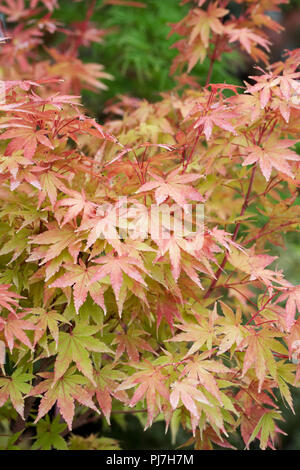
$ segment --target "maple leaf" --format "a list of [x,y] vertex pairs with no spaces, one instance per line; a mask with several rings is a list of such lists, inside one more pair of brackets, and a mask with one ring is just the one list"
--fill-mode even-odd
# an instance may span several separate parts
[[175,324],[176,327],[184,332],[178,334],[174,337],[165,341],[180,342],[185,341],[194,343],[190,348],[185,356],[186,357],[193,354],[200,349],[203,345],[207,344],[208,349],[211,349],[212,345],[212,341],[215,334],[214,329],[212,328],[214,319],[212,314],[211,322],[195,313],[195,318],[197,321],[197,323],[184,322],[180,324]]
[[277,362],[276,367],[277,365],[277,376],[278,386],[282,397],[288,404],[294,413],[293,398],[290,390],[288,384],[293,385],[297,380],[297,370],[295,379],[294,372],[294,364],[288,364],[283,360]]
[[201,391],[197,387],[197,381],[190,379],[186,378],[182,380],[172,383],[171,386],[172,391],[170,394],[170,402],[173,410],[177,408],[180,399],[185,407],[190,411],[191,415],[193,415],[197,418],[199,418],[199,413],[195,401],[208,405],[211,405],[207,399]]
[[218,316],[217,323],[222,326],[219,326],[217,334],[223,335],[219,347],[218,355],[222,354],[227,351],[228,351],[235,343],[238,347],[244,338],[247,331],[242,325],[242,313],[240,308],[237,308],[236,315],[230,307],[224,303],[220,301],[220,303],[224,316],[224,317]]
[[296,382],[299,381],[300,375],[300,365],[299,367],[300,362],[299,357],[300,359],[300,316],[293,324],[290,329],[290,331],[287,338],[287,342],[289,350],[289,356],[294,364],[297,364],[296,377],[295,375],[294,383],[298,383]]
[[284,420],[281,416],[278,411],[272,410],[264,410],[264,413],[259,420],[250,437],[247,443],[247,447],[259,434],[260,438],[260,445],[261,449],[265,450],[268,445],[270,445],[270,440],[273,444],[279,428],[275,424],[275,420]]
[[71,430],[75,409],[74,401],[76,400],[81,404],[90,408],[99,413],[89,394],[83,386],[87,384],[87,380],[80,375],[75,373],[75,366],[66,371],[57,383],[52,372],[44,372],[37,374],[41,377],[45,379],[37,385],[31,389],[27,396],[36,396],[44,394],[39,405],[38,414],[35,423],[39,421],[44,415],[46,415],[56,402],[62,416],[68,426],[69,430]]
[[14,347],[15,338],[27,346],[32,350],[35,350],[29,339],[23,330],[36,330],[38,327],[31,322],[27,320],[21,319],[28,314],[25,312],[19,314],[13,313],[9,313],[8,318],[4,319],[0,317],[0,331],[3,330],[6,341],[11,353]]
[[[187,72],[190,73],[199,60],[202,65],[207,55],[207,49],[202,41],[196,41],[192,44],[187,47],[185,39],[178,41],[171,46],[172,48],[176,48],[184,54],[182,58],[180,55],[174,58],[172,66],[170,71],[173,75],[181,62],[188,62]],[[178,77],[178,81],[183,82],[183,85],[190,84],[192,80],[193,87],[197,82],[186,74],[185,75]],[[196,88],[200,85],[196,84],[195,86]]]
[[103,42],[103,37],[107,34],[107,30],[102,29],[98,29],[91,23],[85,20],[81,22],[76,22],[72,24],[72,28],[74,29],[73,34],[79,37],[82,45],[88,48],[92,42],[98,43],[98,44]]
[[[159,246],[159,251],[154,261],[152,262],[156,263],[168,250],[171,263],[171,268],[173,276],[176,282],[179,277],[181,269],[180,262],[180,251],[181,239],[174,236],[170,234],[169,239],[159,239],[155,241]],[[184,240],[181,241],[184,243]]]
[[166,383],[166,376],[162,374],[161,370],[150,363],[144,363],[140,365],[142,371],[134,373],[119,386],[117,390],[126,390],[139,385],[135,391],[128,406],[133,407],[144,397],[146,398],[148,413],[146,429],[152,424],[156,409],[161,410],[161,397],[168,402],[169,398],[169,392]]
[[181,377],[185,375],[195,383],[202,385],[207,390],[214,396],[216,397],[218,401],[222,403],[220,392],[216,381],[214,375],[211,373],[225,373],[231,371],[220,362],[210,359],[208,360],[205,358],[211,354],[209,351],[204,353],[193,356],[187,363],[184,368],[181,374]]
[[265,143],[260,146],[253,146],[245,148],[247,155],[243,162],[243,166],[258,162],[262,172],[267,181],[269,181],[271,175],[272,167],[294,179],[294,176],[288,163],[287,160],[300,161],[300,157],[293,151],[287,148],[295,144],[295,141],[286,139],[282,140],[277,140],[275,136],[271,136]]
[[80,250],[81,241],[75,233],[73,227],[67,226],[63,228],[55,228],[49,227],[49,230],[32,237],[30,243],[40,245],[49,245],[46,250],[42,250],[34,249],[27,261],[34,261],[42,258],[41,265],[51,260],[61,254],[62,251],[67,248],[70,254],[73,258],[76,265],[78,254]]
[[64,316],[60,314],[55,310],[47,310],[43,308],[38,307],[34,308],[26,309],[27,312],[33,315],[32,319],[37,328],[34,334],[34,347],[38,343],[48,329],[57,346],[58,344],[59,330],[58,323],[68,323],[68,320]]
[[174,318],[181,320],[182,318],[178,309],[172,298],[167,297],[167,298],[158,300],[157,309],[157,332],[163,318],[164,319],[165,319],[171,329],[172,333],[174,333]]
[[119,299],[121,287],[123,283],[123,277],[124,273],[132,279],[146,287],[147,286],[139,271],[140,270],[148,274],[141,260],[137,258],[131,257],[126,255],[120,256],[115,256],[112,252],[107,255],[102,256],[93,260],[93,262],[104,265],[98,269],[97,268],[96,274],[92,277],[91,282],[97,281],[109,275],[111,283],[117,302]]
[[281,283],[282,280],[282,276],[281,272],[276,272],[269,269],[264,268],[274,261],[277,257],[266,255],[255,255],[250,252],[250,253],[233,250],[230,254],[228,258],[230,262],[234,267],[239,269],[250,275],[250,281],[257,279],[261,280],[265,285],[270,286],[272,285],[272,282]]
[[[171,264],[171,270],[175,281],[177,282],[181,272],[183,270],[186,274],[198,287],[203,288],[196,270],[203,271],[203,266],[198,262],[197,257],[198,257],[194,249],[197,242],[172,234],[167,234],[166,238],[159,238],[152,236],[152,238],[159,247],[157,255],[153,262],[154,263],[161,260],[161,259],[168,251]],[[187,253],[193,254],[196,258],[187,258]],[[204,272],[208,272],[205,269]]]
[[[22,105],[24,105],[24,102],[16,102],[18,103],[4,104],[0,104],[0,110],[5,112],[6,111],[10,112],[10,111],[14,110],[12,111],[24,112],[24,113],[28,111],[26,110],[21,108]],[[9,83],[8,85],[6,81],[6,87],[10,88],[9,87]],[[1,43],[1,38],[0,41]]]
[[53,208],[55,204],[57,199],[57,191],[67,191],[63,184],[62,179],[64,179],[64,176],[54,171],[49,170],[46,172],[41,174],[39,180],[39,186],[40,184],[39,191],[39,207],[41,206],[47,195]]
[[0,140],[12,139],[8,144],[6,148],[5,154],[10,155],[19,150],[24,149],[24,157],[29,160],[31,160],[35,153],[37,148],[38,143],[43,145],[51,149],[55,149],[47,136],[48,131],[43,129],[37,129],[36,123],[30,121],[26,122],[20,127],[20,125],[15,127],[14,124],[8,124],[7,127],[14,127],[6,131],[0,135]]
[[118,344],[115,357],[115,361],[118,361],[122,354],[126,351],[131,361],[135,362],[139,362],[139,351],[144,350],[149,351],[155,354],[155,352],[149,343],[139,336],[147,334],[145,331],[136,329],[131,329],[126,332],[117,333],[111,345]]
[[193,42],[199,34],[203,44],[207,49],[209,42],[210,30],[217,34],[222,34],[224,30],[224,27],[219,19],[225,16],[228,12],[228,10],[223,8],[218,7],[218,2],[214,3],[210,2],[207,8],[207,11],[200,9],[195,9],[193,12],[194,14],[188,23],[193,26],[190,36],[189,41]]
[[[8,242],[4,244],[0,250],[0,256],[13,252],[10,262],[11,263],[17,259],[26,249],[27,252],[28,240],[28,236],[30,232],[25,229],[19,230],[16,235],[13,229],[11,232],[11,236]],[[26,225],[26,214],[24,214],[25,221],[23,225]]]
[[6,358],[6,346],[4,342],[2,341],[0,341],[0,363],[1,367],[5,362]]
[[114,77],[108,73],[103,71],[103,65],[96,63],[84,63],[79,59],[67,54],[63,54],[53,48],[46,50],[55,62],[53,65],[49,66],[48,73],[52,76],[64,78],[64,83],[62,87],[62,92],[72,90],[76,95],[80,95],[80,89],[85,88],[93,91],[106,90],[107,86],[101,81],[98,79],[106,79],[110,80]]
[[18,187],[21,183],[26,182],[30,184],[34,187],[40,190],[41,188],[39,180],[39,175],[36,174],[42,169],[36,166],[34,169],[34,167],[30,167],[29,169],[22,167],[24,168],[19,168],[17,175],[15,179],[11,178],[10,185],[10,190],[13,191]]
[[200,178],[203,175],[192,174],[182,175],[179,168],[170,173],[165,180],[160,176],[149,171],[148,172],[154,179],[156,181],[151,181],[142,185],[135,193],[139,193],[156,189],[155,194],[155,198],[158,205],[164,202],[170,196],[181,208],[189,201],[193,200],[203,202],[205,201],[204,197],[194,188],[185,184],[191,182],[192,182]]
[[[251,383],[247,384],[247,388],[243,388],[236,394],[237,406],[242,408],[243,412],[241,415],[241,435],[247,447],[251,436],[260,419],[266,411],[277,407],[270,395],[273,394],[271,382],[267,380],[264,387],[264,391],[258,392],[257,387],[257,381],[251,381]],[[266,405],[272,408],[266,408],[262,405]],[[257,406],[259,402],[262,406]]]
[[[80,99],[82,87],[97,90],[105,88],[102,82],[109,78],[101,65],[82,62],[78,48],[100,41],[107,32],[90,23],[96,2],[91,1],[82,18],[68,28],[55,19],[58,0],[2,0],[0,10],[14,22],[10,38],[0,17],[0,53],[1,57],[0,115],[0,255],[3,269],[0,278],[0,405],[5,407],[5,418],[14,418],[14,408],[24,417],[24,393],[34,397],[29,421],[37,421],[33,447],[66,449],[65,424],[59,423],[61,413],[70,430],[76,410],[76,426],[95,418],[98,407],[109,422],[114,402],[118,414],[130,406],[144,412],[146,427],[163,416],[174,437],[182,426],[192,431],[196,450],[231,445],[222,437],[239,430],[247,448],[256,437],[263,448],[275,446],[279,408],[274,399],[278,391],[291,408],[293,404],[289,385],[298,385],[300,374],[300,343],[299,286],[291,286],[277,268],[269,268],[275,257],[266,255],[267,242],[284,243],[283,234],[296,228],[300,212],[295,201],[300,173],[300,159],[291,146],[298,143],[300,80],[300,49],[289,53],[284,61],[271,65],[246,88],[246,94],[239,94],[236,85],[209,82],[217,73],[213,65],[237,43],[257,61],[266,61],[269,44],[266,29],[281,30],[267,14],[280,0],[237,0],[238,10],[231,13],[228,1],[180,0],[190,6],[185,17],[171,29],[182,37],[175,45],[179,52],[171,68],[182,73],[173,92],[165,93],[157,104],[124,96],[113,98],[106,108],[105,128],[84,114]],[[190,69],[207,58],[210,63],[205,87],[200,86],[196,77],[188,77]],[[208,228],[198,222],[189,202],[207,202]],[[101,448],[108,444],[94,438],[71,440],[71,447]],[[267,220],[261,228],[249,215],[254,198],[259,198],[259,210]],[[191,214],[189,235],[181,235],[176,224],[175,205],[179,208],[181,223]],[[17,433],[7,440],[7,448],[27,445],[26,434]],[[66,41],[53,37],[50,50],[42,46],[49,34],[66,35]],[[21,375],[33,369],[42,372],[29,392],[32,377]],[[247,184],[248,164],[259,169]],[[109,0],[101,3],[136,4],[125,0]],[[249,233],[240,247],[237,242],[246,229]],[[221,302],[217,314],[217,296],[224,296],[226,304]],[[130,210],[120,205],[120,199],[128,199]],[[12,286],[27,297],[22,302]],[[154,233],[162,219],[163,233]],[[234,224],[232,234],[224,230]],[[104,294],[108,314],[104,316]],[[48,417],[60,410],[55,420]],[[200,292],[205,282],[206,294]],[[128,236],[128,214],[131,232]]]
[[108,241],[118,252],[122,252],[122,248],[118,231],[117,232],[118,221],[122,216],[123,212],[127,210],[122,208],[122,202],[112,207],[98,207],[96,212],[96,216],[83,221],[82,222],[78,230],[82,231],[89,230],[88,238],[87,239],[86,250],[99,239],[104,239]]
[[95,382],[93,376],[93,367],[89,355],[89,351],[104,353],[112,353],[111,349],[101,341],[92,336],[99,331],[99,326],[91,326],[79,323],[77,323],[73,330],[69,333],[61,331],[59,335],[58,350],[54,367],[54,383],[56,383],[64,374],[73,360],[76,364],[77,368],[81,372],[95,385]]
[[81,193],[73,190],[69,190],[65,188],[64,192],[72,197],[63,199],[59,201],[58,206],[69,207],[64,219],[62,226],[74,219],[82,212],[83,212],[82,216],[83,220],[87,218],[91,215],[93,211],[96,206],[97,205],[93,203],[88,201],[87,202],[84,190],[81,191]]
[[300,84],[299,82],[300,72],[294,72],[294,73],[284,70],[283,71],[283,75],[279,76],[280,90],[280,91],[282,95],[285,100],[289,101],[293,94],[297,94],[296,95],[300,93]]
[[69,264],[65,264],[64,267],[68,272],[61,277],[55,280],[49,287],[56,287],[63,288],[69,286],[73,286],[74,303],[77,314],[80,308],[86,300],[88,292],[94,301],[106,312],[103,293],[104,293],[103,288],[100,283],[91,281],[97,270],[96,266],[86,267],[82,260],[79,260],[79,265]]
[[251,51],[252,45],[258,44],[269,52],[270,50],[269,46],[271,45],[271,42],[263,37],[255,33],[248,28],[235,28],[231,25],[226,26],[226,34],[228,34],[230,43],[233,42],[239,41],[245,50],[251,55]]
[[278,303],[287,300],[286,305],[286,317],[285,319],[287,331],[290,331],[295,321],[296,313],[296,309],[300,314],[300,286],[292,286],[287,289],[287,291],[282,294],[277,298],[276,303]]
[[24,297],[16,293],[9,290],[9,288],[13,285],[9,284],[0,284],[0,307],[5,308],[11,312],[11,313],[15,313],[15,311],[13,307],[18,307],[18,301],[15,299],[20,299]]
[[2,156],[0,160],[0,171],[4,173],[6,171],[8,171],[13,177],[14,180],[15,178],[16,180],[19,169],[29,165],[33,164],[32,160],[26,158],[22,155],[22,151],[16,151],[18,152],[14,152],[12,155],[6,156]]
[[13,406],[22,418],[24,419],[24,399],[23,394],[27,394],[30,390],[31,386],[29,382],[34,376],[28,373],[24,373],[20,367],[14,371],[10,377],[0,377],[0,404],[1,408],[7,401],[9,397],[13,405]]
[[7,15],[7,20],[11,22],[17,22],[24,18],[28,17],[28,11],[26,6],[24,0],[4,0],[5,5],[0,5],[0,12],[5,13],[3,14]]
[[270,29],[279,33],[283,30],[283,26],[275,21],[267,14],[265,14],[261,11],[254,9],[251,13],[251,19],[253,19],[253,22],[260,27],[265,26],[269,29]]
[[273,72],[265,73],[261,68],[257,68],[264,73],[259,76],[248,76],[257,82],[256,84],[251,86],[246,82],[247,88],[248,89],[244,92],[253,94],[259,91],[260,102],[262,110],[267,105],[271,97],[271,93],[272,89],[276,87],[280,82],[280,78],[272,73]]
[[31,102],[41,105],[51,104],[55,109],[62,110],[64,104],[74,105],[79,106],[78,100],[81,96],[71,95],[63,95],[58,92],[53,95],[45,97],[38,96],[33,90],[31,100],[33,101]]
[[119,383],[118,382],[125,379],[126,375],[124,372],[114,369],[114,365],[106,365],[99,370],[101,371],[95,371],[94,378],[96,383],[96,387],[88,387],[87,391],[91,394],[91,398],[95,394],[99,405],[108,423],[110,424],[110,417],[112,406],[112,397],[126,404],[128,403],[128,397],[125,391],[121,390],[118,390]]
[[246,346],[247,348],[244,359],[242,375],[244,376],[252,365],[254,367],[258,381],[258,391],[260,392],[268,371],[272,377],[276,380],[277,371],[276,370],[276,363],[272,353],[274,351],[281,354],[285,354],[286,350],[274,337],[280,337],[284,335],[276,330],[268,329],[253,331],[239,344],[239,350],[243,350]]
[[45,419],[41,419],[37,424],[37,433],[36,440],[31,449],[34,450],[50,450],[53,448],[59,450],[68,450],[68,447],[64,438],[60,435],[67,427],[65,423],[60,423],[60,416],[56,415],[51,423],[49,415],[46,415]]
[[[80,123],[80,127],[77,126],[76,131],[81,133],[82,134],[86,134],[111,142],[118,143],[117,139],[94,119],[90,118],[87,118],[86,116],[79,114],[78,117]],[[66,125],[65,123],[64,126]]]
[[221,105],[217,103],[208,109],[207,109],[201,104],[197,104],[188,115],[186,119],[188,119],[192,116],[196,114],[200,113],[199,117],[196,116],[196,120],[194,124],[194,130],[200,127],[203,127],[203,131],[208,142],[212,134],[213,127],[216,126],[221,128],[236,135],[238,134],[230,121],[234,118],[238,117],[238,113],[226,105]]

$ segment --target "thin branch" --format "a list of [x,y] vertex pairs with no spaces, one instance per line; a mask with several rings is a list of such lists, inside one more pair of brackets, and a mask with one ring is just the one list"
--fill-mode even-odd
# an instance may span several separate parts
[[213,67],[217,57],[217,50],[220,39],[220,38],[219,34],[216,38],[214,50],[210,60],[210,63],[208,72],[205,86],[207,86],[210,82],[211,77],[213,69]]
[[265,232],[261,233],[261,230],[257,236],[253,237],[250,239],[243,242],[243,245],[246,245],[252,242],[257,240],[262,237],[270,234],[274,232],[278,232],[278,229],[291,225],[298,223],[294,221],[290,221],[277,227],[273,229],[271,229]]
[[[239,217],[243,216],[248,206],[251,192],[253,184],[257,166],[255,164],[252,169],[252,171],[248,188],[242,208]],[[209,288],[204,296],[204,299],[208,298],[212,290],[213,290],[217,283],[225,265],[228,257],[228,253],[226,253],[219,268],[216,273],[215,277],[212,282]],[[235,229],[233,235],[232,240],[235,241],[238,235],[239,230],[241,223],[242,222],[238,222],[235,227]]]
[[142,409],[140,410],[120,410],[112,411],[111,414],[129,414],[144,413],[149,411],[146,409]]

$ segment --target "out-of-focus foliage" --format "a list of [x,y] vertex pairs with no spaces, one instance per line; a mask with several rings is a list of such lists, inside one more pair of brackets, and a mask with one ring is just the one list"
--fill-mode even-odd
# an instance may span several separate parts
[[[176,80],[169,72],[170,64],[177,54],[172,46],[179,37],[178,35],[168,37],[170,30],[169,24],[179,21],[188,11],[188,5],[182,5],[178,0],[147,0],[143,2],[146,8],[130,8],[125,5],[109,5],[103,0],[98,0],[93,17],[93,22],[109,31],[101,44],[93,44],[87,49],[81,49],[81,55],[84,61],[101,62],[114,78],[107,91],[103,91],[96,101],[94,95],[86,91],[83,92],[84,101],[89,110],[92,110],[94,114],[102,116],[104,102],[120,94],[125,94],[154,101],[160,99],[160,92],[166,91],[176,86]],[[215,64],[212,77],[213,82],[223,82],[241,84],[238,74],[244,70],[243,58],[239,51],[224,54],[219,62]],[[66,1],[63,8],[58,13],[58,17],[63,21],[68,23],[79,20],[82,16],[82,5],[70,1]],[[198,64],[193,72],[198,82],[204,85],[209,67],[209,62],[207,58],[203,64]]]

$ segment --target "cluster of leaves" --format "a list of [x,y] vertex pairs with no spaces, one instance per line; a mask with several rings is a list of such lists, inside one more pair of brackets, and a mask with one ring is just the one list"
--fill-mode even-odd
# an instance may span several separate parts
[[[283,243],[283,233],[298,230],[300,206],[295,204],[300,178],[300,158],[293,148],[298,141],[300,116],[299,49],[288,53],[285,62],[267,65],[269,45],[264,28],[281,29],[265,12],[278,9],[278,0],[237,0],[241,15],[228,17],[227,1],[194,1],[186,19],[172,28],[183,36],[175,65],[186,68],[178,78],[180,86],[154,104],[125,96],[110,103],[106,110],[110,117],[102,126],[82,112],[78,95],[82,88],[102,89],[101,79],[110,77],[99,65],[82,63],[77,49],[101,40],[105,33],[90,22],[95,2],[91,2],[84,21],[67,29],[54,18],[58,1],[0,1],[0,9],[13,24],[0,51],[4,94],[0,107],[1,175],[0,248],[0,360],[2,368],[0,379],[0,421],[11,420],[9,449],[18,441],[26,446],[36,430],[33,448],[117,448],[118,443],[91,436],[87,441],[74,436],[65,442],[67,432],[103,415],[109,424],[114,413],[140,411],[147,429],[156,420],[164,419],[175,435],[180,425],[190,432],[195,449],[210,449],[214,445],[231,447],[230,438],[238,430],[247,448],[256,437],[262,449],[275,446],[280,429],[277,422],[282,419],[275,392],[279,391],[285,403],[293,409],[290,385],[299,386],[300,324],[300,286],[292,286],[272,263],[276,260],[266,252],[266,245]],[[209,82],[213,64],[231,44],[240,44],[248,54],[267,63],[244,87]],[[187,72],[207,54],[211,64],[205,88],[199,85]],[[185,235],[178,228],[178,214],[188,213],[194,230]],[[196,212],[188,209],[194,204],[205,204],[205,221],[200,223]],[[56,48],[41,48],[50,33],[58,36]],[[260,227],[251,208],[255,202],[265,221]]]

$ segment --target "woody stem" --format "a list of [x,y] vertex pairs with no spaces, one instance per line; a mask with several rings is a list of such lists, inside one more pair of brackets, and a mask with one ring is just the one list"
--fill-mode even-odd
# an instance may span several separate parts
[[[252,169],[252,171],[248,188],[244,201],[240,214],[240,217],[243,216],[248,206],[251,192],[255,175],[257,166],[255,164]],[[226,253],[219,268],[218,269],[215,276],[215,279],[213,279],[209,288],[204,296],[204,298],[208,298],[211,292],[215,287],[226,263],[228,255],[228,253]],[[241,223],[237,221],[233,235],[232,240],[235,241],[237,237]]]

